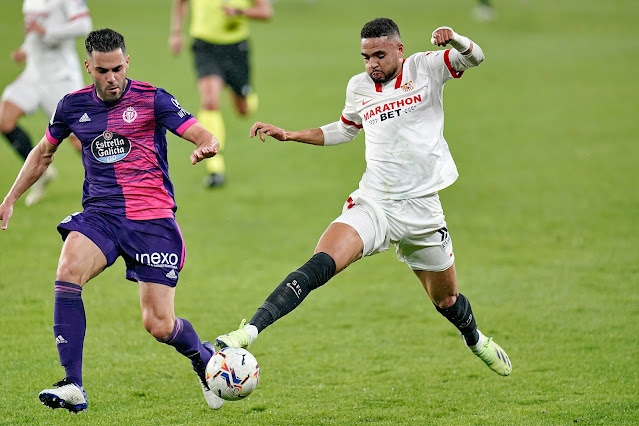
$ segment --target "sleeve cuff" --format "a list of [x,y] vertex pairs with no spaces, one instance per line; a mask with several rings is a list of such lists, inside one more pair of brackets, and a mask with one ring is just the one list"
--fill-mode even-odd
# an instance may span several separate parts
[[54,145],[58,145],[60,141],[52,136],[49,131],[49,128],[47,127],[45,134],[46,139],[52,144]]
[[190,119],[185,122],[176,129],[176,133],[180,136],[189,128],[193,125],[197,123],[198,121],[195,117],[191,117]]

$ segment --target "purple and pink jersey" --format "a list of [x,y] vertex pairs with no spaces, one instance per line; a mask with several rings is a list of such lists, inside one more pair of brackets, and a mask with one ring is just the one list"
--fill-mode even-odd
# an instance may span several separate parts
[[121,214],[132,220],[144,220],[174,217],[174,213],[177,208],[174,198],[173,185],[168,174],[166,129],[179,136],[197,121],[191,114],[183,109],[174,97],[162,89],[146,83],[129,79],[122,97],[116,102],[105,102],[98,98],[93,85],[67,95],[60,101],[46,131],[46,138],[53,144],[57,144],[73,132],[82,142],[82,159],[85,170],[85,178],[82,203],[85,210],[106,210],[113,214]]

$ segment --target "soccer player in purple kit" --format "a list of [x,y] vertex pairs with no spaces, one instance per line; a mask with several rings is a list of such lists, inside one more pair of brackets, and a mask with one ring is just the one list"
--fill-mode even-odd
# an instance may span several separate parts
[[205,368],[213,352],[212,344],[202,342],[188,320],[175,317],[174,308],[175,289],[185,256],[185,245],[175,218],[176,205],[168,173],[166,129],[197,145],[190,157],[192,165],[214,156],[219,148],[219,141],[209,132],[165,90],[126,77],[129,61],[123,36],[109,28],[90,32],[85,41],[87,57],[85,68],[92,78],[93,85],[67,95],[60,101],[41,141],[30,153],[15,182],[0,206],[1,229],[6,230],[16,201],[46,170],[53,160],[58,144],[72,132],[81,140],[85,178],[83,193],[83,212],[70,215],[57,226],[64,241],[55,279],[54,333],[61,364],[65,369],[65,378],[39,393],[41,403],[51,408],[64,408],[72,412],[85,411],[88,403],[82,380],[82,359],[86,319],[81,293],[83,286],[122,255],[126,265],[126,278],[139,284],[142,318],[145,329],[160,342],[172,346],[191,361],[200,381],[208,405],[215,410],[224,402],[206,386]]

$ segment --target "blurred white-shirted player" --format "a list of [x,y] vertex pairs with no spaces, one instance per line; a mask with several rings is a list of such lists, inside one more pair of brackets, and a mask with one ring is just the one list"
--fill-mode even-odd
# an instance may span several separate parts
[[[92,24],[89,10],[84,0],[24,0],[22,10],[24,18],[25,36],[23,44],[11,54],[11,58],[18,63],[25,63],[25,70],[3,91],[0,106],[0,130],[24,161],[32,148],[31,138],[18,124],[20,116],[35,113],[40,107],[49,118],[53,113],[60,99],[66,94],[78,90],[84,86],[82,69],[75,45],[75,37],[85,37],[91,30]],[[50,168],[31,189],[25,200],[27,206],[36,203],[43,196],[46,184],[55,177],[55,170]],[[80,142],[73,134],[70,139],[76,149],[80,150]]]
[[416,53],[404,59],[404,48],[397,25],[388,18],[378,18],[366,23],[361,31],[361,51],[366,71],[351,78],[346,89],[346,102],[339,121],[316,128],[298,131],[287,131],[271,124],[258,122],[251,128],[250,137],[259,136],[263,142],[266,135],[281,141],[294,141],[317,145],[334,145],[352,141],[363,128],[365,135],[366,170],[357,189],[348,198],[339,217],[332,222],[322,235],[310,260],[283,280],[257,310],[248,325],[241,324],[239,329],[218,337],[216,343],[219,347],[232,346],[248,347],[264,329],[296,308],[310,292],[321,286],[356,260],[382,252],[395,245],[398,259],[407,264],[422,284],[436,309],[458,329],[468,347],[493,371],[504,376],[509,375],[512,367],[506,352],[489,337],[484,336],[479,330],[468,299],[458,291],[452,241],[448,231],[438,192],[452,184],[459,176],[444,135],[443,88],[447,81],[461,77],[464,71],[481,63],[484,59],[483,50],[469,39],[456,33],[450,27],[439,27],[432,34],[431,43],[440,46],[451,45],[453,49]]

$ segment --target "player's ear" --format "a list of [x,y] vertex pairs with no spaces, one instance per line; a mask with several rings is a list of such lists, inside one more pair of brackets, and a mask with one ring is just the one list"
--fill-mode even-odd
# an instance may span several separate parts
[[86,72],[90,74],[89,65],[88,60],[85,60],[84,63],[86,71]]
[[404,53],[404,48],[403,43],[400,42],[398,46],[398,50],[400,58],[401,57],[403,57]]

